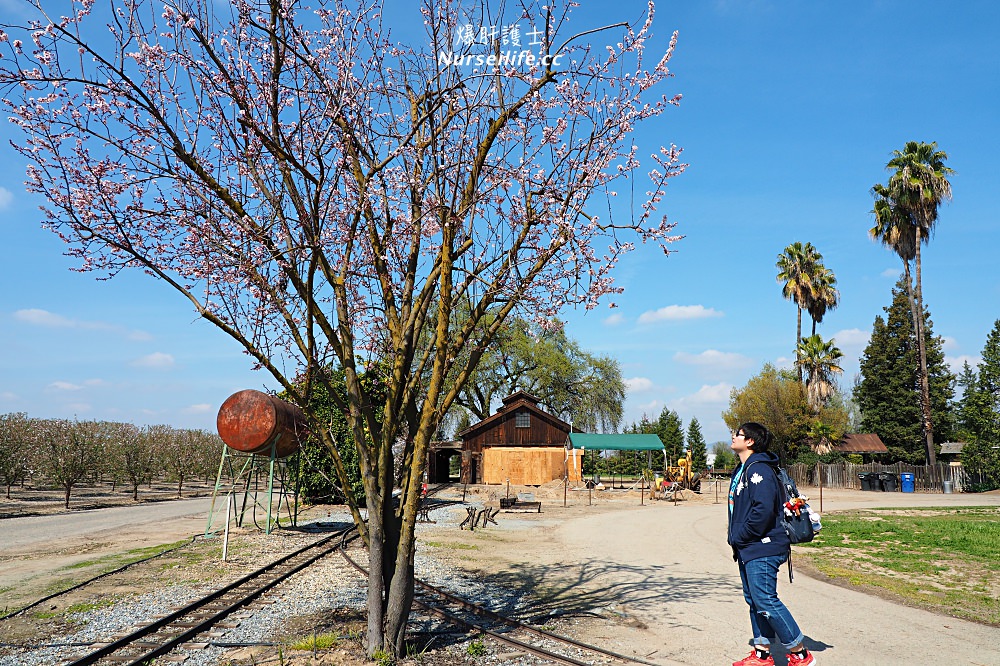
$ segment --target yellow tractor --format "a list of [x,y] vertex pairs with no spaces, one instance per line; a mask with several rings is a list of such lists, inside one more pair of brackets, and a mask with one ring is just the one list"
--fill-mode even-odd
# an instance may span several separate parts
[[678,459],[676,466],[666,467],[663,477],[657,477],[653,491],[658,492],[660,497],[668,498],[677,490],[690,490],[695,491],[699,490],[701,480],[708,475],[707,471],[697,474],[693,471],[691,454],[689,450],[685,457]]

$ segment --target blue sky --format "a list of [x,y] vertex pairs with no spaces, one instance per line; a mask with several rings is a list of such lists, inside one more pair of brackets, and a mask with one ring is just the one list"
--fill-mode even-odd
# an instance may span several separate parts
[[[685,237],[667,258],[656,248],[641,248],[618,267],[617,282],[626,289],[616,308],[565,312],[569,333],[591,351],[617,357],[630,384],[625,422],[656,416],[664,406],[677,410],[685,423],[696,415],[709,442],[728,437],[720,416],[733,386],[741,386],[767,361],[787,366],[794,344],[795,307],[781,297],[774,266],[778,254],[792,241],[813,242],[837,277],[842,303],[819,327],[846,353],[844,383],[850,386],[875,316],[886,306],[902,265],[896,257],[868,239],[872,184],[886,179],[885,163],[907,140],[936,141],[957,173],[953,180],[954,200],[942,208],[938,230],[924,253],[925,300],[950,362],[975,361],[1000,311],[1000,274],[995,269],[1000,237],[996,200],[1000,187],[995,157],[1000,154],[1000,5],[988,2],[941,3],[892,1],[868,3],[767,2],[659,2],[656,17],[657,46],[662,49],[674,28],[680,32],[670,93],[683,92],[684,102],[636,135],[645,155],[670,142],[683,148],[689,171],[672,181],[662,207]],[[232,341],[199,319],[175,293],[142,274],[123,275],[106,282],[73,271],[59,239],[39,226],[38,201],[23,192],[24,164],[8,145],[15,128],[0,122],[0,322],[0,412],[25,411],[36,417],[81,417],[213,429],[218,405],[235,390],[273,386]],[[646,2],[608,3],[584,0],[572,19],[580,29],[640,16]],[[405,13],[399,34],[408,32],[420,20]],[[0,0],[0,12],[15,11],[15,0]]]

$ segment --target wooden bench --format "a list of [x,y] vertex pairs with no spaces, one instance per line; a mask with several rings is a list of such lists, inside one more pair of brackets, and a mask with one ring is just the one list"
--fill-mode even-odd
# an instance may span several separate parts
[[507,512],[535,512],[540,513],[541,506],[541,502],[535,501],[523,501],[513,496],[513,498],[500,498],[500,508]]

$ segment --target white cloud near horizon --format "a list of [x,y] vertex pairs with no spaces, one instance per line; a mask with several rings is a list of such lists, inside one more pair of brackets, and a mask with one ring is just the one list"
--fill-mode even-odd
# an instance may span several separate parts
[[724,352],[712,349],[708,349],[698,354],[691,354],[683,352],[676,352],[673,358],[680,363],[707,368],[713,370],[729,371],[743,369],[749,367],[753,364],[753,360],[738,353]]
[[195,414],[208,413],[213,410],[213,405],[206,403],[200,403],[198,404],[194,404],[187,407],[182,410],[181,409],[182,413],[189,414]]
[[677,411],[696,412],[706,407],[715,406],[723,407],[728,404],[730,393],[733,387],[730,383],[722,382],[710,385],[703,385],[694,393],[669,401],[669,406]]
[[141,341],[152,340],[152,335],[144,331],[138,330],[129,330],[114,324],[98,321],[88,321],[72,319],[63,316],[43,309],[32,308],[18,310],[13,313],[14,319],[27,324],[51,328],[63,328],[113,332],[124,336],[132,340]]
[[603,323],[608,326],[615,326],[619,325],[624,322],[624,317],[619,313],[615,313],[603,319]]
[[[964,363],[968,362],[969,366],[975,371],[977,367],[981,362],[981,357],[973,355],[962,354],[964,355],[953,356],[945,355],[944,361],[949,365],[952,373],[959,375],[962,371]],[[955,390],[959,391],[962,389],[957,389]]]
[[836,346],[846,353],[850,352],[860,353],[868,344],[870,337],[870,331],[866,331],[856,328],[850,329],[843,329],[833,334],[830,338],[835,341]]
[[724,316],[724,313],[701,305],[670,305],[658,309],[644,312],[639,316],[638,323],[642,324],[663,321],[677,321],[708,318],[720,317]]
[[64,391],[76,391],[84,389],[84,385],[74,384],[70,382],[62,381],[54,381],[47,386],[53,389]]
[[653,383],[650,379],[643,377],[636,377],[625,379],[625,382],[628,392],[632,393],[649,391],[654,387]]
[[129,364],[134,367],[140,367],[158,369],[165,369],[173,367],[175,363],[174,357],[169,354],[161,352],[156,352],[140,357]]
[[896,279],[900,276],[903,271],[901,268],[888,268],[881,272],[881,276],[885,278],[891,278]]
[[0,186],[0,210],[6,209],[13,201],[14,196],[12,192],[4,187]]

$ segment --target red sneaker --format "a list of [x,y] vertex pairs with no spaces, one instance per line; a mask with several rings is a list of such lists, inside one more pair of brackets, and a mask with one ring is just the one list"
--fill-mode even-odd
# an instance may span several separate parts
[[[775,664],[773,658],[770,654],[765,658],[763,659],[757,656],[757,653],[754,649],[748,656],[741,660],[733,663],[733,666],[774,666]],[[803,664],[808,662],[799,662]],[[789,661],[790,665],[793,662]]]
[[804,655],[800,656],[790,651],[787,656],[787,660],[788,666],[812,666],[816,664],[816,661],[812,654],[807,650],[805,650]]

